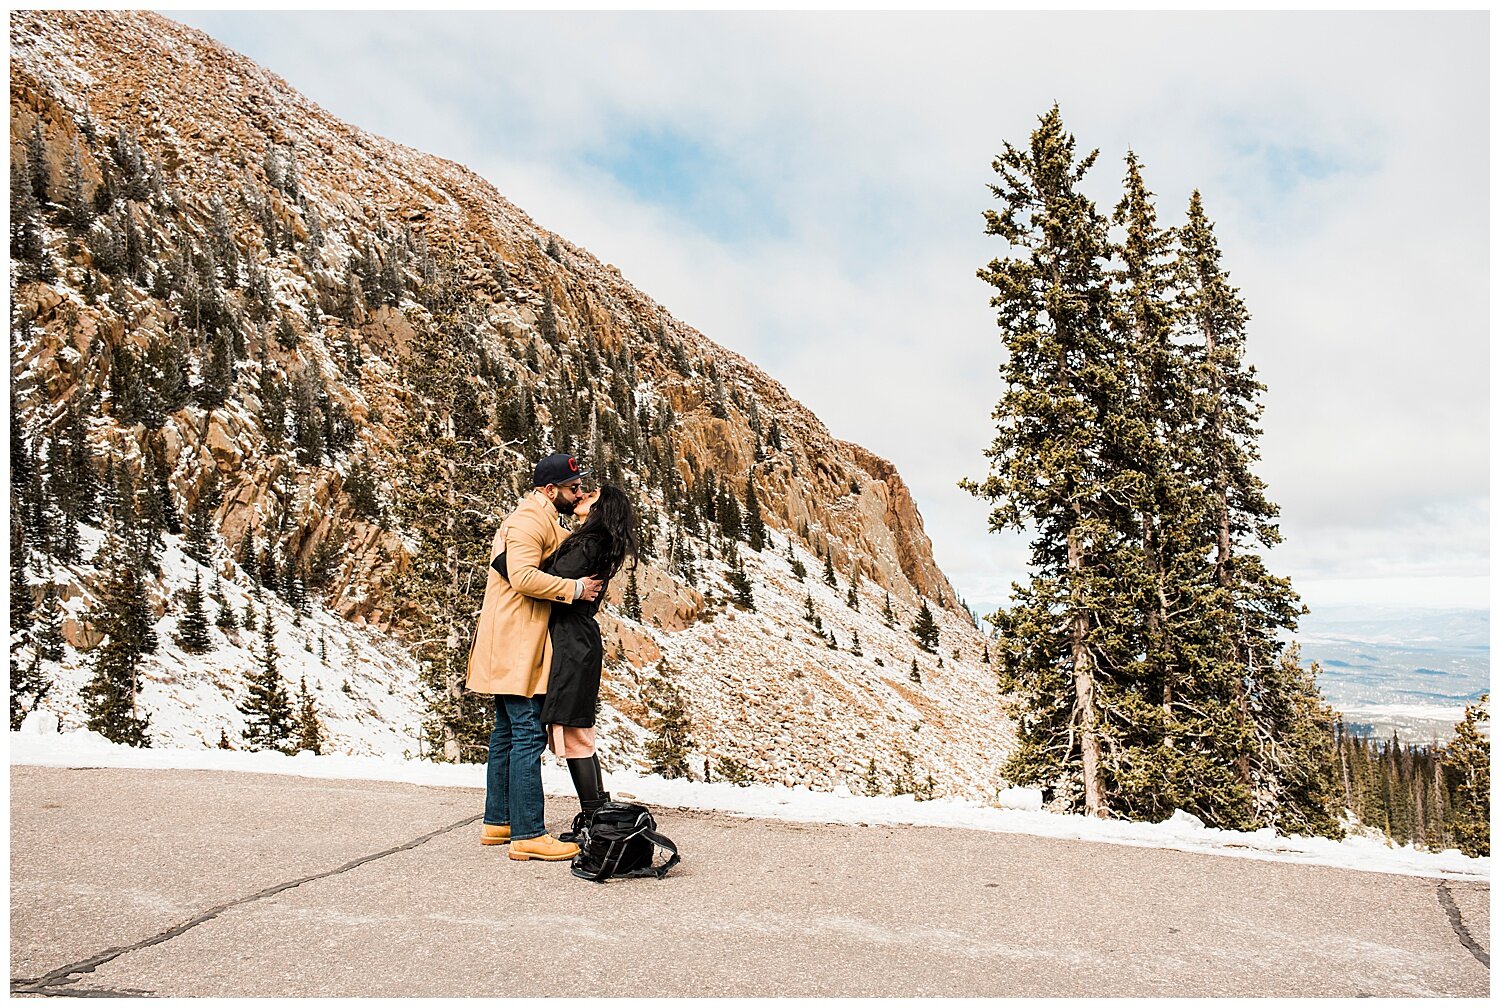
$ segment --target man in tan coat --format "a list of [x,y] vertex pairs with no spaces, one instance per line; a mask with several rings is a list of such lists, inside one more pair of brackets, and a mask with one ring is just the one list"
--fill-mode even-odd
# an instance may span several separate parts
[[495,723],[490,742],[482,844],[509,844],[510,859],[568,860],[579,852],[576,844],[560,842],[545,832],[540,759],[546,736],[540,716],[551,663],[548,623],[551,605],[596,599],[603,584],[592,577],[576,580],[548,575],[538,569],[569,535],[559,516],[585,512],[594,495],[583,493],[582,478],[587,475],[570,454],[558,453],[546,457],[535,467],[534,488],[504,521],[495,537],[482,610],[469,658],[467,685],[470,690],[495,696]]

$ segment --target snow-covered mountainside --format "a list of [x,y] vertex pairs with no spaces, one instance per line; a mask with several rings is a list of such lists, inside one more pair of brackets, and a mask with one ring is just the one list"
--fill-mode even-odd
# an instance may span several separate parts
[[[242,746],[247,676],[265,663],[259,629],[209,626],[214,650],[193,656],[175,640],[194,577],[239,616],[271,617],[280,673],[294,694],[305,680],[334,752],[433,755],[430,706],[445,670],[462,664],[494,528],[523,491],[537,456],[568,449],[640,503],[647,546],[633,584],[622,575],[609,588],[601,734],[605,761],[638,765],[661,717],[650,684],[668,681],[681,694],[694,774],[771,783],[989,798],[1006,785],[998,770],[1013,742],[981,633],[935,562],[915,503],[895,467],[860,446],[838,440],[776,381],[676,318],[587,251],[544,229],[469,170],[342,124],[269,73],[202,34],[153,13],[44,11],[11,16],[12,285],[12,547],[39,615],[50,587],[61,600],[62,659],[39,658],[42,616],[12,638],[12,667],[33,668],[50,686],[40,704],[78,728],[101,634],[88,617],[103,582],[105,506],[79,503],[82,483],[102,502],[125,474],[165,524],[159,574],[146,580],[161,646],[142,663],[139,702],[159,743]],[[183,552],[196,513],[210,526],[206,565]],[[911,630],[928,607],[938,640],[929,651]]]

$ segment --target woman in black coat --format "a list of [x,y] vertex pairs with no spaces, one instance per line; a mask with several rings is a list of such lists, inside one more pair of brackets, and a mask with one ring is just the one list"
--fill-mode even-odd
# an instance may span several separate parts
[[547,728],[549,749],[566,760],[582,807],[573,830],[559,839],[572,840],[589,814],[608,800],[596,751],[595,724],[603,657],[601,635],[595,615],[612,579],[630,556],[633,561],[637,550],[636,515],[626,495],[615,486],[603,485],[596,499],[578,507],[586,515],[583,523],[543,565],[541,570],[560,577],[577,578],[592,576],[606,582],[596,600],[551,605],[549,621],[552,661],[541,717]]

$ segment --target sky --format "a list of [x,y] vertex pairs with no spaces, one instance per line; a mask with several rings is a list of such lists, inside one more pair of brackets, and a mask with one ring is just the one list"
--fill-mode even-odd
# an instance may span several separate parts
[[1029,559],[1024,535],[987,533],[988,504],[956,489],[959,478],[984,478],[1003,349],[978,267],[1007,252],[1003,240],[982,233],[993,160],[1006,142],[1020,145],[1054,101],[1082,150],[1101,150],[1082,187],[1107,212],[1118,199],[1126,150],[1139,155],[1163,224],[1180,222],[1193,188],[1200,189],[1230,272],[1252,315],[1247,357],[1266,386],[1259,472],[1280,508],[1284,540],[1267,559],[1311,603],[1489,607],[1488,15],[1484,13],[593,14],[170,12],[255,60],[352,125],[470,166],[543,226],[588,249],[685,322],[759,365],[842,437],[893,461],[912,488],[942,570],[981,613],[1003,605]]

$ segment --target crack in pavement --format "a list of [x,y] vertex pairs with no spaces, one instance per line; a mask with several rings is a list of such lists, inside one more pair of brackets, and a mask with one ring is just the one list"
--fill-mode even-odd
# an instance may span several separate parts
[[140,996],[109,991],[66,989],[65,985],[76,983],[82,976],[123,955],[165,942],[217,917],[230,909],[263,899],[305,884],[347,872],[366,863],[397,853],[415,848],[435,837],[473,823],[483,817],[481,812],[400,845],[358,858],[339,867],[313,875],[279,884],[213,908],[185,922],[152,937],[128,946],[108,949],[84,960],[55,969],[38,978],[12,978],[11,994],[38,994],[54,996]]
[[1445,912],[1454,931],[1465,948],[1488,970],[1490,965],[1489,956],[1475,941],[1463,921],[1462,915],[1448,887],[1447,880],[1440,880],[1437,890],[1439,901]]

